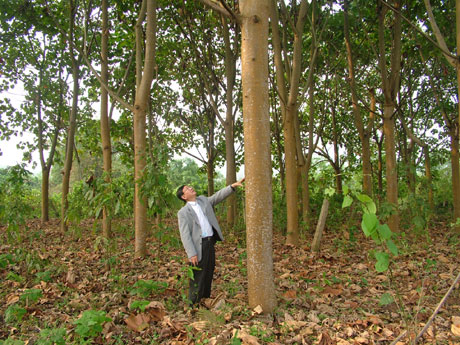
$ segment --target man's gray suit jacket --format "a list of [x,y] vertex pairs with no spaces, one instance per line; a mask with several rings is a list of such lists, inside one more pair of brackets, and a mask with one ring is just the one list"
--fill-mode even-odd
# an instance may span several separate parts
[[[178,211],[178,220],[181,239],[188,258],[195,256],[197,256],[199,261],[201,261],[202,255],[202,230],[197,216],[191,205],[187,204]],[[227,186],[210,197],[202,196],[197,197],[196,201],[201,208],[204,214],[220,240],[223,242],[224,238],[213,209],[213,206],[225,200],[228,196],[232,194],[234,190],[231,186]]]

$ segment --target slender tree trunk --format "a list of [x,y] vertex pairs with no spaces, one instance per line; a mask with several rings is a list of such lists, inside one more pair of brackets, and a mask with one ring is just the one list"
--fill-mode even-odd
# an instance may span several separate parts
[[334,157],[334,161],[333,168],[335,173],[336,191],[338,194],[342,194],[342,179],[340,165],[340,160],[338,142],[338,136],[336,122],[336,108],[337,102],[335,103],[333,107],[332,112],[332,121],[333,139]]
[[[101,137],[103,157],[103,167],[105,175],[105,181],[110,184],[111,178],[112,163],[111,154],[111,144],[108,111],[108,93],[105,87],[101,86],[101,110],[100,115],[101,133]],[[109,32],[108,23],[108,0],[102,0],[102,20],[101,53],[101,79],[104,84],[108,85],[108,36]],[[111,214],[105,205],[103,209],[102,233],[105,238],[111,238]]]
[[[73,89],[72,106],[71,108],[69,124],[67,134],[66,151],[63,172],[62,190],[61,211],[61,231],[63,232],[67,231],[68,226],[67,221],[68,199],[68,195],[70,187],[70,177],[73,159],[74,145],[78,107],[80,72],[79,70],[80,66],[79,62],[75,57],[73,45],[69,43],[72,65]],[[75,12],[75,5],[73,0],[70,0],[70,14],[71,18],[70,31],[70,39],[73,40]]]
[[378,196],[382,195],[383,191],[383,141],[380,141],[376,140],[378,149],[378,162],[377,171],[378,191]]
[[[236,54],[233,53],[230,42],[229,27],[227,19],[222,16],[222,21],[225,46],[225,56],[226,90],[226,116],[224,125],[226,156],[226,185],[229,185],[237,180],[236,171],[236,163],[234,143],[234,127],[233,104],[233,93],[235,84],[236,72]],[[227,226],[232,229],[235,223],[237,205],[236,202],[236,195],[232,194],[227,200]],[[235,46],[237,43],[235,39]]]
[[[297,245],[299,240],[299,221],[297,205],[298,205],[297,161],[296,157],[297,153],[296,136],[296,121],[298,104],[297,104],[301,66],[302,36],[306,19],[307,9],[307,1],[302,1],[300,5],[299,13],[294,32],[294,44],[292,62],[292,66],[284,67],[287,63],[283,64],[281,56],[281,42],[278,27],[278,11],[276,2],[270,0],[270,12],[272,23],[273,43],[275,52],[274,57],[275,61],[278,90],[280,94],[280,101],[283,118],[284,128],[284,142],[286,185],[287,228],[287,234],[286,243],[289,244]],[[285,72],[289,77],[289,93],[285,83]]]
[[241,54],[242,72],[243,107],[245,157],[247,232],[248,297],[250,308],[260,305],[265,313],[271,313],[276,305],[272,252],[272,197],[270,129],[268,91],[268,22],[269,4],[264,0],[241,0],[240,4],[242,31],[242,50]]
[[[385,20],[385,15],[388,10],[384,5],[378,3],[379,25],[378,31],[379,43],[379,65],[382,82],[382,89],[384,96],[384,108],[383,129],[385,140],[386,175],[387,189],[386,197],[388,203],[394,207],[394,213],[389,217],[388,224],[391,230],[395,232],[399,231],[398,192],[398,181],[395,142],[395,122],[394,118],[395,102],[396,95],[398,94],[401,64],[401,15],[398,11],[394,13],[394,20],[391,28],[392,32],[391,51],[391,70],[389,71],[387,67],[387,60],[385,48],[385,25],[388,21]],[[401,10],[401,0],[396,0],[394,4],[395,8]]]
[[459,143],[458,138],[455,132],[455,130],[451,130],[450,136],[451,140],[451,163],[452,181],[452,185],[454,216],[454,221],[456,221],[460,216],[460,174],[459,157],[460,159],[459,150]]
[[41,195],[41,213],[42,217],[41,220],[43,223],[48,221],[49,219],[49,179],[50,169],[46,167],[42,167],[42,174]]
[[[354,122],[359,134],[362,147],[362,161],[363,183],[363,192],[368,195],[372,196],[371,156],[369,139],[370,137],[370,131],[365,129],[358,105],[358,101],[354,71],[354,64],[351,43],[349,35],[349,18],[348,14],[349,0],[344,0],[344,28],[345,44],[347,52],[347,56],[349,76],[349,80],[351,91]],[[375,96],[372,91],[371,96],[371,111],[375,111]],[[371,116],[370,120],[374,118]]]
[[210,196],[214,194],[214,160],[211,153],[208,158],[207,163],[206,161],[207,173],[208,191],[208,195]]
[[434,211],[434,206],[433,189],[432,182],[431,163],[429,151],[429,147],[425,146],[423,149],[425,160],[425,175],[427,180],[428,192],[428,200],[430,207],[431,210]]
[[[146,163],[146,112],[147,112],[151,86],[153,80],[155,65],[156,27],[156,1],[152,0],[143,0],[142,6],[136,28],[136,71],[137,86],[134,107],[134,120],[135,182],[134,208],[135,226],[135,257],[144,257],[147,252],[146,246],[147,230],[147,203],[146,196],[142,195],[141,191]],[[147,17],[145,52],[144,64],[142,66],[142,43],[143,33],[141,25],[145,17],[145,13]]]
[[387,202],[394,206],[394,213],[389,217],[388,224],[391,230],[396,232],[399,228],[398,201],[398,183],[395,141],[395,126],[393,114],[395,108],[393,104],[384,104],[384,110],[383,129],[384,135],[385,153],[386,157],[385,162],[387,189],[387,197],[386,195]]
[[363,171],[363,191],[366,195],[373,196],[372,175],[371,155],[370,138],[372,133],[375,116],[376,102],[375,93],[373,89],[369,92],[370,94],[370,107],[369,122],[367,127],[363,134],[362,143],[362,149]]

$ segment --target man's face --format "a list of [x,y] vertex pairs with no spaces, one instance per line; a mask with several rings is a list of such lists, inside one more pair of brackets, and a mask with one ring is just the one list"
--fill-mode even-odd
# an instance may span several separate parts
[[183,187],[183,193],[182,198],[187,201],[194,201],[196,198],[196,192],[193,187],[187,185]]

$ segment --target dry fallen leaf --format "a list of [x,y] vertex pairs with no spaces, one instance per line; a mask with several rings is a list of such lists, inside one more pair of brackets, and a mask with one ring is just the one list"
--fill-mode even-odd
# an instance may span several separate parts
[[331,338],[328,333],[324,332],[319,336],[319,340],[318,345],[332,345],[336,343],[331,339]]
[[259,341],[258,343],[258,338],[247,333],[243,330],[239,330],[235,329],[233,331],[233,337],[235,337],[239,338],[242,342],[243,345],[260,345]]
[[253,312],[258,315],[259,315],[263,313],[263,310],[261,306],[259,305],[257,306],[253,309]]
[[67,272],[66,281],[67,283],[74,284],[76,280],[74,271],[71,269]]
[[295,299],[297,296],[297,294],[295,290],[288,290],[290,291],[286,291],[283,295],[284,298],[289,299]]
[[160,302],[152,301],[146,306],[145,310],[151,317],[153,322],[154,321],[162,321],[165,315],[165,310],[164,305]]
[[140,332],[148,327],[150,319],[149,315],[142,313],[136,315],[132,314],[124,320],[128,327],[132,330],[138,332]]
[[190,324],[192,327],[201,332],[207,329],[208,327],[208,321],[204,320],[205,321],[197,321]]
[[460,336],[460,317],[456,316],[453,316],[452,319],[451,332],[456,336]]
[[290,332],[294,332],[303,327],[308,323],[304,321],[287,320],[289,321],[286,321],[281,324],[282,328],[289,331]]

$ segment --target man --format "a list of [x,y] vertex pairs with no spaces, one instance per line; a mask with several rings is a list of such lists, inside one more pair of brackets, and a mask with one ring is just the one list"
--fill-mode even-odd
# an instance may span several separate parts
[[237,187],[241,187],[244,180],[244,178],[228,186],[209,197],[203,196],[197,196],[196,191],[191,187],[186,185],[179,187],[176,194],[179,199],[187,204],[178,211],[178,220],[181,239],[185,250],[191,265],[198,268],[193,270],[194,274],[189,286],[189,299],[192,304],[199,303],[202,298],[209,298],[211,294],[211,286],[215,264],[215,253],[214,244],[218,241],[223,241],[224,238],[216,217],[213,206],[223,201],[234,192]]

